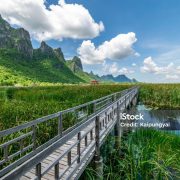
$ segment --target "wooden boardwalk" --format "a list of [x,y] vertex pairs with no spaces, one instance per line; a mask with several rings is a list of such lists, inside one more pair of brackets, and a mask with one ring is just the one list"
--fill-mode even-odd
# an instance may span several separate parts
[[[1,167],[0,175],[1,179],[6,180],[4,179],[12,180],[17,179],[21,180],[38,179],[46,180],[63,179],[78,179],[98,150],[105,140],[107,135],[111,132],[114,127],[119,121],[120,112],[124,111],[132,102],[138,93],[138,88],[134,87],[99,99],[73,108],[53,114],[19,126],[0,132],[0,137],[2,138],[11,136],[15,134],[12,139],[0,145],[3,155],[0,162]],[[57,134],[46,142],[37,146],[37,129],[40,124],[53,119],[58,122],[57,125]],[[63,120],[64,114],[70,113],[75,112],[78,116],[79,122],[69,129],[63,130]],[[15,152],[10,152],[9,150],[13,143],[19,143],[19,149]],[[27,138],[32,139],[28,144],[24,144],[23,141]],[[18,136],[15,136],[17,132],[24,132]],[[94,109],[91,111],[87,112],[87,109]]]

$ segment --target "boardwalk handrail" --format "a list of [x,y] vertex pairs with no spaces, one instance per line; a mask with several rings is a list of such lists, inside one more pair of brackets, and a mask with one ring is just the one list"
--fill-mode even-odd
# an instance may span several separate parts
[[[14,168],[20,165],[18,171],[17,169],[15,174],[21,175],[19,174],[21,174],[28,169],[34,165],[36,165],[42,161],[47,155],[51,153],[60,146],[79,132],[84,128],[94,121],[97,116],[99,116],[105,112],[109,109],[113,107],[114,108],[117,102],[123,103],[127,104],[126,103],[129,97],[129,101],[133,98],[129,96],[134,96],[137,92],[137,87],[133,87],[133,88],[112,94],[102,98],[77,106],[76,107],[47,116],[38,119],[34,121],[0,132],[0,135],[4,136],[17,132],[17,131],[31,127],[35,127],[37,124],[48,120],[54,118],[59,117],[64,113],[70,112],[75,110],[86,106],[91,104],[95,104],[102,101],[115,96],[119,96],[116,100],[114,99],[104,108],[94,112],[86,119],[85,118],[82,122],[81,120],[82,124],[78,123],[78,125],[76,125],[70,128],[70,131],[66,130],[66,131],[60,133],[56,136],[50,140],[38,147],[35,147],[34,150],[17,160],[0,171],[0,177],[1,177]],[[2,145],[0,145],[0,148],[4,148],[7,152],[7,150],[8,145],[14,142],[19,141],[24,138],[28,136],[34,135],[35,130],[31,131],[5,143]],[[73,147],[77,145],[79,141],[87,136],[87,134],[81,135],[81,139],[73,145],[72,146],[70,150],[64,153],[65,156],[68,152],[69,154],[69,158],[71,157],[70,152]],[[41,175],[45,174],[50,168],[56,164],[56,162],[52,162],[54,163],[41,174]],[[27,147],[26,148],[29,149],[34,147],[34,144],[32,144]],[[94,127],[87,132],[92,134],[92,130]],[[21,148],[23,149],[18,153],[21,154],[25,148]],[[5,161],[6,160],[10,160],[5,156],[4,156]],[[72,164],[71,159],[69,159],[69,164]],[[2,132],[6,133],[3,135]],[[5,153],[3,154],[8,153],[4,151]],[[73,160],[76,161],[77,159]],[[61,156],[60,159],[62,158]]]

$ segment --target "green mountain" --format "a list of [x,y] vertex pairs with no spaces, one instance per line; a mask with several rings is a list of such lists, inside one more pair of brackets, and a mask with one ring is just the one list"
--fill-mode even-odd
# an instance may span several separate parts
[[29,33],[24,29],[22,28],[15,29],[10,26],[6,21],[2,19],[1,14],[0,16],[0,48],[9,49],[14,49],[18,52],[22,54],[25,58],[30,59],[32,59],[33,53],[33,48],[31,42]]
[[60,48],[56,49],[53,49],[44,42],[43,41],[38,49],[33,49],[32,46],[29,33],[22,28],[14,29],[0,16],[0,84],[3,85],[16,85],[14,84],[27,85],[37,83],[74,83],[85,82],[83,79],[77,76],[68,67],[64,58],[64,56]]
[[83,68],[82,63],[80,58],[76,56],[74,56],[72,60],[69,60],[66,62],[69,68],[75,73],[80,72],[78,71],[83,71]]
[[28,85],[36,83],[38,84],[41,83],[73,83],[84,82],[84,80],[83,80],[78,77],[67,67],[65,63],[59,61],[58,59],[54,58],[46,58],[38,59],[38,61],[34,60],[28,61],[28,59],[24,59],[24,57],[20,54],[13,50],[6,49],[0,49],[0,84],[3,85],[13,85],[17,84],[24,85]]
[[101,76],[101,80],[104,81],[114,82],[121,83],[127,82],[130,83],[137,82],[137,80],[133,78],[133,79],[128,78],[126,75],[119,75],[115,77],[113,75],[109,74],[110,75],[105,75]]
[[101,81],[101,78],[98,76],[93,74],[93,72],[89,73],[83,71],[83,68],[82,63],[80,58],[76,56],[73,56],[75,57],[71,60],[67,60],[66,63],[67,65],[75,75],[87,82],[91,82],[90,81],[95,79],[96,80]]
[[61,48],[54,49],[46,44],[46,42],[41,42],[40,48],[33,49],[30,37],[29,32],[22,28],[14,28],[0,16],[0,85],[30,85],[37,84],[60,83],[84,83],[89,82],[92,80],[96,80],[106,82],[128,82],[132,81],[126,77],[114,77],[110,75],[100,77],[92,72],[88,73],[84,72],[82,64],[81,59],[76,56],[71,60],[66,61],[62,52]]

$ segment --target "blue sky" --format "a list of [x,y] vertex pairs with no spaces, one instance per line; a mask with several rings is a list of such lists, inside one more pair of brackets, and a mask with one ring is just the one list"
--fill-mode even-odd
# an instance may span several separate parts
[[[90,58],[87,63],[86,58],[83,62],[84,69],[88,72],[92,70],[99,75],[112,73],[116,75],[123,73],[132,78],[135,78],[140,81],[145,82],[180,82],[180,34],[179,36],[180,28],[180,0],[164,0],[160,1],[154,0],[137,0],[139,1],[131,0],[115,0],[111,1],[103,0],[65,0],[66,4],[73,4],[83,5],[84,9],[88,10],[91,17],[98,26],[98,28],[93,31],[89,37],[85,37],[87,34],[77,38],[66,35],[66,32],[59,40],[57,36],[54,38],[45,39],[50,46],[55,47],[61,47],[67,59],[71,58],[75,55],[79,55],[83,58],[89,57],[93,54],[95,59],[91,62]],[[0,8],[0,12],[10,23],[24,26],[30,31],[36,32],[33,28],[28,26],[21,18],[16,21],[9,18],[13,14],[5,9]],[[114,43],[111,40],[121,34],[125,34],[124,41],[131,43],[124,53],[123,50],[127,44],[119,41],[123,41],[123,38],[119,37],[118,41],[120,46],[117,50],[122,51],[117,54],[119,55],[103,51],[108,51],[110,47],[114,47]],[[59,7],[58,0],[47,0],[45,4],[47,9],[53,4]],[[34,48],[39,46],[39,40],[32,35],[33,44]],[[93,44],[96,50],[92,52],[87,49]],[[111,42],[106,46],[103,45],[105,41]],[[102,21],[104,28],[100,27],[100,21]],[[96,64],[96,58],[100,60]],[[101,55],[102,51],[104,53],[102,58]],[[65,28],[65,32],[70,30]],[[129,32],[135,33],[130,35]],[[37,0],[41,3],[42,0]],[[68,16],[64,13],[63,16]],[[83,42],[84,42],[84,46],[82,47]],[[81,47],[80,51],[77,50]],[[17,1],[22,2],[19,0],[14,0]],[[26,22],[30,24],[32,22]],[[79,28],[78,31],[82,31]]]

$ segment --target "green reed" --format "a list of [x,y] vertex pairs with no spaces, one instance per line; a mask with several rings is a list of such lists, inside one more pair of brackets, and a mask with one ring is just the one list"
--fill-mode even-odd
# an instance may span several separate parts
[[[180,179],[180,138],[178,136],[155,130],[149,130],[141,129],[134,132],[130,133],[126,136],[123,137],[122,142],[121,149],[118,149],[111,151],[104,155],[105,159],[104,164],[104,174],[103,178],[109,180],[132,180],[141,179],[145,180],[154,179],[162,180],[167,179],[167,180],[172,179]],[[95,179],[96,173],[92,166],[89,166],[83,174],[83,178],[91,179]]]

